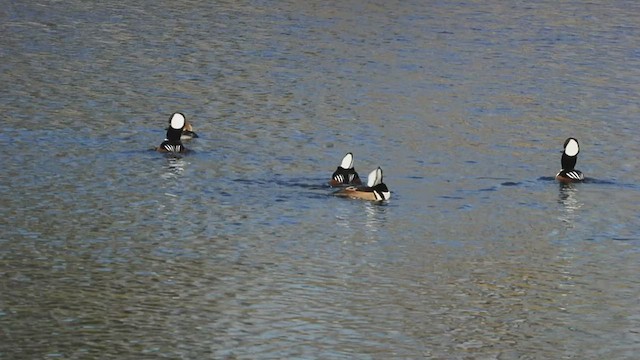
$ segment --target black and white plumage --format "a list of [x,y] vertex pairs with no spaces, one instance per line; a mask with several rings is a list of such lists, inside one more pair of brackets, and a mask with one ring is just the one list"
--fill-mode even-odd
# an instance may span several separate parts
[[563,183],[580,182],[584,180],[584,174],[580,170],[576,170],[575,166],[577,162],[577,156],[580,150],[579,144],[577,139],[570,137],[565,140],[564,144],[564,148],[561,160],[561,164],[562,168],[560,172],[557,173],[555,177],[558,181]]
[[183,152],[185,149],[183,145],[181,144],[172,144],[168,142],[170,141],[166,141],[161,144],[162,148],[166,150],[166,152],[170,152],[179,153]]
[[359,185],[362,183],[357,172],[355,170],[353,166],[353,162],[354,162],[352,153],[347,153],[342,160],[341,164],[337,167],[336,171],[332,175],[331,179],[328,183],[332,186]]
[[[193,130],[193,127],[191,123],[185,119],[184,125],[182,130],[180,139],[183,141],[186,140],[190,140],[199,137],[197,133]],[[171,125],[171,122],[173,118],[173,114],[172,116],[169,120],[169,125]],[[180,113],[175,113],[180,115],[185,116]]]
[[556,176],[557,179],[560,180],[560,178],[569,179],[570,181],[574,181],[578,182],[584,180],[584,175],[581,171],[577,170],[565,171],[567,170],[561,170]]
[[177,112],[172,115],[169,121],[170,125],[168,129],[167,128],[166,139],[155,149],[159,152],[168,153],[185,153],[189,151],[181,142],[182,131],[185,125],[186,120],[182,113]]
[[390,199],[390,192],[385,184],[382,182],[383,178],[382,170],[379,166],[378,168],[374,170],[368,175],[367,186],[371,189],[375,196],[377,200],[386,200]]
[[382,169],[379,167],[372,171],[368,176],[367,186],[363,186],[359,187],[351,186],[336,192],[335,195],[374,201],[390,200],[391,194],[387,186],[382,182],[383,178]]
[[186,128],[185,128],[182,133],[181,136],[181,140],[189,140],[200,137],[193,131],[191,130],[186,130]]
[[339,184],[349,184],[353,183],[355,179],[359,179],[359,177],[357,173],[352,169],[340,169],[336,171],[332,177],[332,181],[333,180]]

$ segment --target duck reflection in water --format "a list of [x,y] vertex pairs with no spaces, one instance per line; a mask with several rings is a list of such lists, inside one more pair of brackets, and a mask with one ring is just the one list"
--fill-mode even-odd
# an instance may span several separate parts
[[[359,233],[365,236],[367,241],[376,241],[379,235],[374,235],[381,231],[385,226],[387,221],[387,216],[386,211],[388,208],[388,204],[384,202],[368,202],[360,203],[346,202],[338,201],[336,205],[335,217],[337,225],[349,233],[354,235]],[[354,213],[354,205],[363,211],[363,213],[359,210]]]
[[365,205],[365,212],[366,216],[365,225],[368,231],[373,232],[371,233],[377,232],[384,227],[386,220],[386,213],[387,205],[383,203],[366,202]]
[[184,171],[186,167],[187,163],[185,159],[178,157],[167,157],[167,165],[166,172],[161,175],[163,179],[167,180],[169,179],[178,178]]
[[568,223],[572,223],[578,217],[578,213],[579,209],[583,206],[583,203],[579,201],[578,197],[579,195],[579,189],[573,184],[569,184],[561,183],[559,186],[559,197],[558,201],[563,207],[563,213],[559,216],[559,220]]

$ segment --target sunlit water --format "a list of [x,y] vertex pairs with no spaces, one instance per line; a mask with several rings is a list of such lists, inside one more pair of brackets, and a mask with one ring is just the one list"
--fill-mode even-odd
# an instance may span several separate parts
[[[422,358],[457,359],[634,359],[640,349],[640,246],[639,185],[640,6],[635,1],[447,2],[442,1],[168,2],[4,1],[0,9],[0,93],[2,160],[0,230],[0,359],[280,358],[357,359]],[[326,181],[347,151],[354,151],[356,168],[362,177],[380,165],[393,196],[390,202],[379,204],[333,197]],[[182,158],[167,157],[150,150],[162,141],[170,113],[183,111],[201,137],[185,144],[196,152]],[[560,186],[552,178],[559,169],[562,144],[567,136],[577,136],[582,146],[577,165],[589,179],[583,184]]]

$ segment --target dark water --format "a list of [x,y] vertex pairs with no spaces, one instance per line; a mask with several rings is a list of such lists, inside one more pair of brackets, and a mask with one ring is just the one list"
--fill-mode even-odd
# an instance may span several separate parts
[[[163,2],[3,1],[0,7],[0,94],[2,159],[0,229],[0,359],[138,359],[179,358],[270,359],[277,358],[344,359],[434,358],[443,359],[633,359],[640,349],[640,218],[639,131],[640,59],[640,5],[634,1],[455,1]],[[360,176],[381,165],[393,196],[389,203],[377,204],[334,197],[325,182],[347,151],[353,151]],[[168,158],[149,150],[162,141],[167,120],[173,111],[183,111],[201,137],[186,144],[196,153],[182,158]],[[583,184],[561,187],[552,178],[559,169],[561,145],[567,136],[578,137],[582,146],[578,166],[589,179]]]

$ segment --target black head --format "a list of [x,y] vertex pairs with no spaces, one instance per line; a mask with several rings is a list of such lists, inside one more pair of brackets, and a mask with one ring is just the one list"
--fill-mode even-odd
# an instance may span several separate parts
[[562,169],[567,170],[573,170],[576,164],[577,160],[577,156],[579,152],[579,144],[576,138],[569,138],[565,139],[563,154],[561,160]]
[[170,125],[167,131],[167,140],[172,141],[179,141],[182,134],[182,131],[185,125],[185,118],[182,113],[176,112],[171,117],[169,121]]

